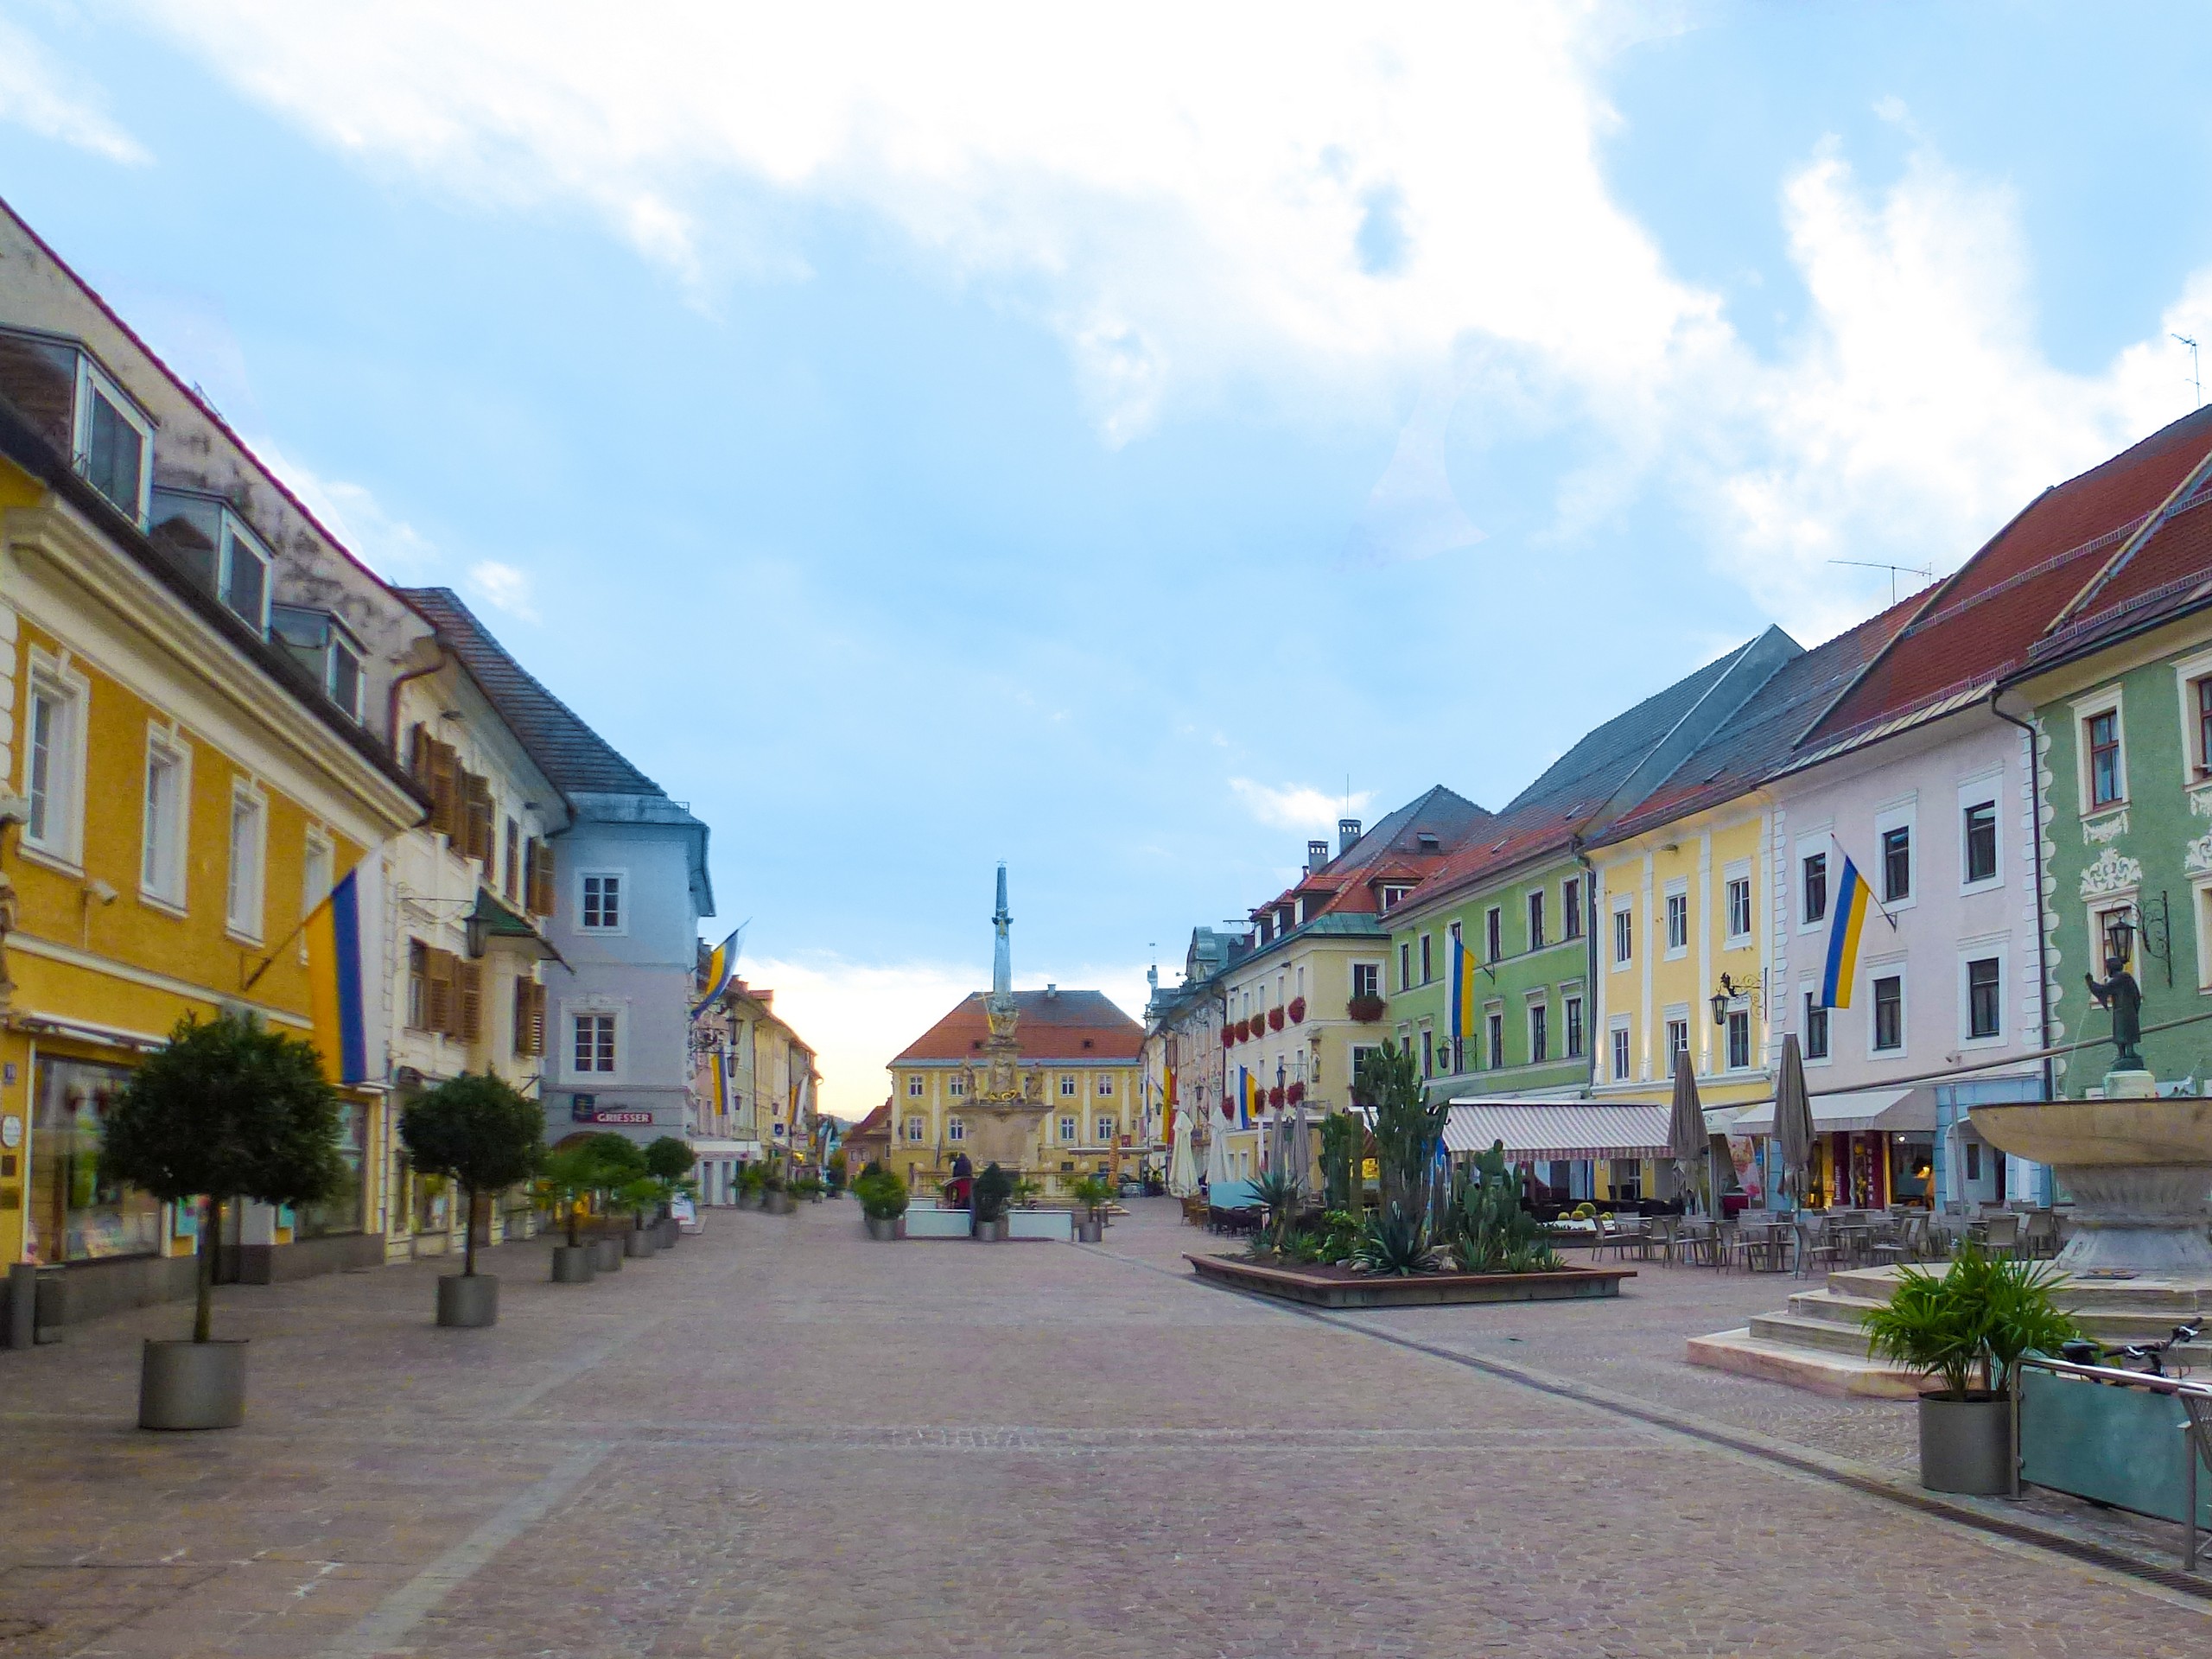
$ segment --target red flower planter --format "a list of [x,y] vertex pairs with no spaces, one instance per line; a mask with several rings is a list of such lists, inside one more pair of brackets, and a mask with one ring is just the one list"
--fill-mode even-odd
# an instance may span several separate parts
[[1275,1086],[1269,1090],[1268,1095],[1268,1103],[1272,1108],[1280,1109],[1285,1104],[1286,1090],[1281,1086]]
[[1285,1093],[1285,1098],[1289,1104],[1296,1105],[1301,1103],[1306,1093],[1303,1083],[1292,1083]]
[[1302,1023],[1306,1011],[1306,999],[1301,996],[1293,999],[1288,1005],[1287,1013],[1290,1022],[1294,1024]]
[[1379,995],[1364,995],[1350,998],[1347,1004],[1347,1017],[1357,1023],[1373,1023],[1380,1021],[1383,1018],[1386,1006],[1383,998]]
[[1279,1006],[1269,1011],[1268,1018],[1269,1028],[1279,1032],[1284,1028],[1286,1022],[1285,1012],[1282,1007]]
[[1233,1047],[1236,1041],[1236,1038],[1233,1027],[1225,1023],[1222,1030],[1222,1045],[1225,1050]]
[[1235,1039],[1240,1043],[1248,1039],[1249,1035],[1249,1020],[1239,1020],[1234,1027]]
[[1224,1119],[1234,1120],[1235,1109],[1233,1100],[1224,1096],[1221,1108],[1222,1114]]

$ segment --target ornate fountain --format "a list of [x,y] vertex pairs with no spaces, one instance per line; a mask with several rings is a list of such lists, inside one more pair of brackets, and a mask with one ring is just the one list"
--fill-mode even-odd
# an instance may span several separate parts
[[997,873],[993,988],[984,1003],[989,1033],[984,1043],[982,1062],[965,1068],[966,1098],[960,1113],[967,1132],[964,1148],[978,1170],[995,1161],[1009,1174],[1018,1176],[1036,1145],[1039,1127],[1047,1110],[1041,1071],[1021,1070],[1017,1031],[1019,1012],[1011,987],[1010,934],[1006,866],[1001,862]]

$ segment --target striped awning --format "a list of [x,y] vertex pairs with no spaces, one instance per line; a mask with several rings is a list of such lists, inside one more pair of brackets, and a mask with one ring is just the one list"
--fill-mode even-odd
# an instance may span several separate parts
[[1455,1154],[1480,1154],[1502,1141],[1508,1160],[1514,1162],[1607,1159],[1670,1158],[1669,1106],[1649,1103],[1468,1099],[1452,1099],[1444,1133],[1446,1149]]

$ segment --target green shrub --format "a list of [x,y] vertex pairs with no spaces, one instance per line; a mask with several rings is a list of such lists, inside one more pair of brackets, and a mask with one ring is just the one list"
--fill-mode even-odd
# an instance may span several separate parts
[[1535,1219],[1520,1203],[1517,1181],[1507,1164],[1501,1141],[1478,1159],[1473,1179],[1462,1175],[1456,1183],[1449,1216],[1448,1248],[1459,1269],[1472,1273],[1516,1273],[1560,1270],[1565,1268]]
[[477,1212],[480,1196],[513,1186],[532,1177],[543,1156],[544,1119],[542,1107],[496,1075],[464,1073],[440,1084],[406,1107],[398,1128],[414,1168],[423,1174],[449,1177],[461,1188],[466,1198],[464,1274],[474,1274]]
[[973,1186],[974,1217],[979,1224],[1001,1220],[1014,1190],[1015,1180],[994,1160],[975,1179]]
[[893,1220],[904,1214],[909,1206],[909,1195],[906,1184],[879,1163],[870,1163],[853,1183],[853,1189],[862,1205],[864,1214],[873,1220]]
[[2054,1294],[2063,1276],[2050,1263],[1998,1258],[1969,1243],[1941,1277],[1918,1267],[1904,1268],[1890,1302],[1861,1315],[1872,1353],[1915,1371],[1940,1377],[1942,1395],[1959,1399],[1978,1391],[2007,1394],[2018,1361],[2027,1351],[2054,1352],[2079,1332],[2072,1319],[2056,1306]]

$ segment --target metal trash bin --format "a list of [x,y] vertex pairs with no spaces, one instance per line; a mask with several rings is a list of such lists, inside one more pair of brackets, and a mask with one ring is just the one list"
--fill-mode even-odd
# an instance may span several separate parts
[[67,1311],[66,1268],[58,1265],[40,1267],[36,1269],[33,1339],[37,1345],[62,1342]]

